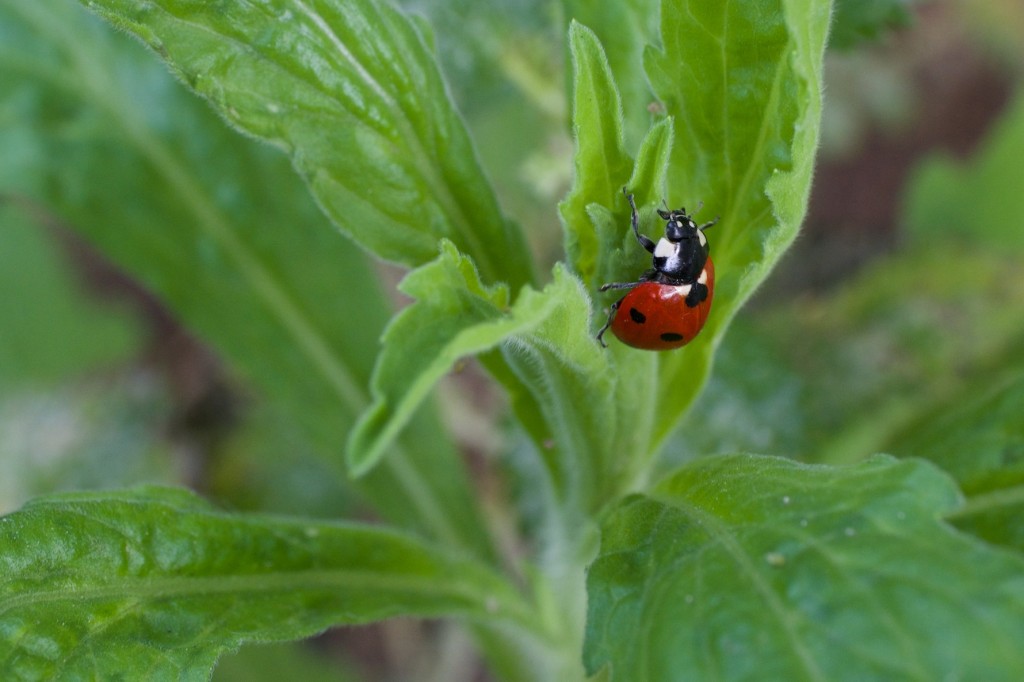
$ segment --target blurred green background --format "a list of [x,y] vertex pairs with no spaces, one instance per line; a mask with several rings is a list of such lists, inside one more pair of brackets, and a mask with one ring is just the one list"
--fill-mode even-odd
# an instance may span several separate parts
[[[968,494],[1007,489],[1024,481],[1024,91],[1024,5],[1018,0],[937,0],[916,3],[877,37],[848,24],[839,26],[827,62],[822,143],[808,218],[796,246],[736,322],[717,356],[715,374],[696,407],[664,453],[665,465],[716,452],[747,451],[839,463],[880,451],[932,458],[956,476]],[[0,512],[10,511],[35,495],[56,490],[123,486],[144,481],[188,484],[235,508],[334,516],[349,508],[340,485],[305,437],[141,285],[119,271],[47,209],[23,198],[17,157],[30,152],[9,124],[21,109],[4,99],[0,109],[0,280]],[[571,15],[586,21],[587,7],[523,0],[490,7],[465,0],[438,4],[412,0],[404,4],[431,21],[450,84],[508,213],[525,228],[543,268],[559,258],[562,240],[555,204],[570,187],[572,143],[566,119],[562,26]],[[486,425],[501,422],[501,398],[471,369],[441,390],[442,409],[464,451],[491,455],[515,443]],[[436,644],[434,626],[397,621],[356,634],[363,670],[416,665],[415,632]],[[219,679],[251,679],[257,670],[269,675],[264,652],[247,652],[218,669]],[[500,494],[492,479],[500,465],[475,459],[485,494]],[[631,73],[617,73],[626,99],[646,96]],[[284,660],[309,668],[310,679],[338,679],[337,668]],[[1022,546],[1004,530],[976,529],[991,540]],[[453,652],[469,645],[444,633]],[[637,118],[627,134],[634,137],[645,123]],[[318,645],[326,654],[336,642],[329,637]],[[394,283],[396,272],[383,268],[385,282]]]

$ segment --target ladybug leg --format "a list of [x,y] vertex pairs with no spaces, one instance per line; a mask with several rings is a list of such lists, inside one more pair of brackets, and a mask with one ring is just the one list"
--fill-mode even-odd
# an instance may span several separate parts
[[643,281],[638,282],[627,282],[609,283],[602,285],[599,289],[600,292],[623,289],[630,289],[635,287]]
[[644,249],[653,254],[655,250],[655,243],[647,237],[639,233],[639,215],[634,200],[634,195],[628,192],[624,186],[623,191],[626,196],[631,208],[631,225],[637,240]]
[[[623,297],[614,303],[610,308],[608,317],[605,323],[596,335],[596,341],[597,339],[603,348],[607,348],[607,344],[603,340],[603,335],[611,325],[618,309],[625,297]],[[630,286],[635,286],[631,284]]]
[[600,292],[611,290],[628,289],[635,287],[645,282],[655,280],[658,273],[656,269],[650,269],[642,274],[638,281],[632,282],[609,283],[602,285],[599,289]]

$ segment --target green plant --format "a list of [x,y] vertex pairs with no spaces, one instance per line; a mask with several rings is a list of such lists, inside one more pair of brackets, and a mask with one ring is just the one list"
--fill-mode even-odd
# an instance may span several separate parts
[[[547,274],[528,250],[526,233],[504,215],[441,79],[430,28],[383,3],[352,1],[84,0],[83,5],[145,42],[206,105],[169,82],[160,64],[60,0],[22,0],[0,6],[0,103],[12,126],[0,134],[2,196],[27,198],[74,229],[159,296],[224,355],[266,402],[270,432],[288,422],[337,479],[338,493],[382,519],[374,524],[220,511],[188,491],[154,487],[40,497],[0,521],[0,664],[9,678],[207,678],[221,654],[246,643],[294,640],[340,624],[361,624],[398,615],[453,618],[464,625],[497,678],[513,680],[803,679],[1015,679],[1024,669],[1024,561],[1012,540],[997,548],[946,523],[976,519],[953,478],[928,461],[879,455],[843,467],[740,453],[666,465],[682,440],[713,439],[696,424],[676,429],[693,412],[732,319],[794,240],[806,208],[821,110],[821,70],[831,6],[814,0],[747,3],[637,2],[605,11],[566,2],[591,24],[569,23],[576,180],[560,207],[566,256]],[[722,218],[712,241],[718,276],[714,311],[702,335],[682,352],[655,354],[596,344],[594,314],[610,301],[594,293],[602,282],[626,278],[646,266],[629,233],[623,186],[635,192],[648,223],[655,204],[706,205]],[[515,554],[498,543],[462,459],[429,396],[440,378],[474,355],[509,397],[520,445],[504,452],[507,474],[523,491],[501,514],[531,548]],[[398,288],[414,300],[395,315],[374,274],[371,257],[411,269]],[[610,63],[634,99],[646,74],[660,109],[620,98]],[[1001,479],[993,489],[1014,500],[1016,479]],[[906,418],[902,443],[925,437]],[[327,228],[324,214],[367,254]],[[837,460],[823,447],[810,462]],[[502,136],[522,132],[505,117]]]

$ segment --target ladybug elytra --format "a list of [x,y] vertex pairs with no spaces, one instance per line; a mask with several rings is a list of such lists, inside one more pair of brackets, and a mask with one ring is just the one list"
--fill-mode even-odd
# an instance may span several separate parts
[[597,340],[604,346],[603,334],[610,328],[616,337],[631,347],[648,350],[669,350],[688,344],[703,328],[711,307],[714,287],[714,267],[709,255],[709,246],[703,231],[718,223],[718,218],[698,226],[684,208],[668,211],[658,209],[659,216],[666,221],[665,236],[656,243],[639,232],[639,217],[633,195],[624,190],[631,209],[631,225],[638,243],[653,256],[653,267],[642,274],[637,282],[604,284],[599,290],[630,289],[627,294],[611,306],[608,319],[597,335]]

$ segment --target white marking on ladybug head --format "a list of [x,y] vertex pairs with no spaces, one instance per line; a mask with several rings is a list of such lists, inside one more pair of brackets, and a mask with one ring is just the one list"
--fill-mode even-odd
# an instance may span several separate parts
[[[661,271],[674,271],[681,267],[681,260],[679,256],[680,247],[680,243],[675,243],[666,238],[661,238],[657,244],[654,252],[655,264]],[[657,262],[662,259],[664,262]]]
[[706,286],[707,285],[708,275],[706,267],[702,271],[698,279],[697,282]]
[[707,239],[705,235],[702,231],[698,229],[697,232],[698,237],[701,247],[705,247],[707,244]]
[[661,238],[655,247],[654,256],[660,258],[670,258],[677,254],[679,249],[679,245],[670,241],[666,238]]

